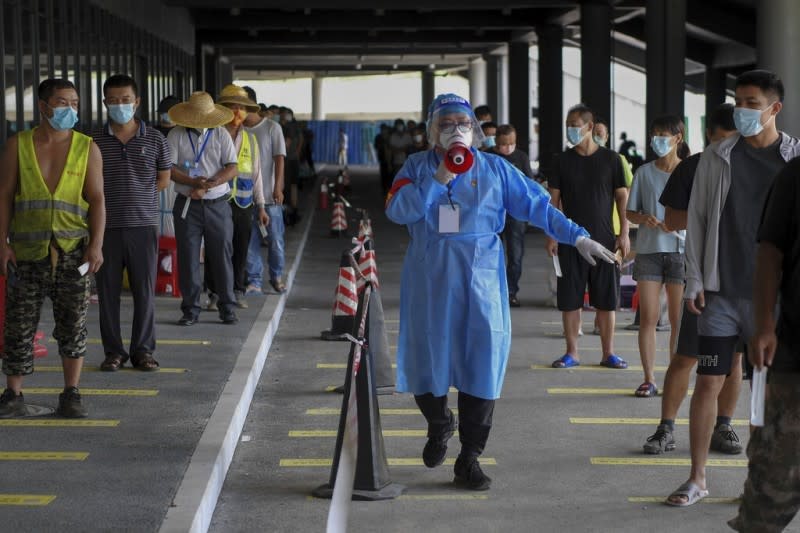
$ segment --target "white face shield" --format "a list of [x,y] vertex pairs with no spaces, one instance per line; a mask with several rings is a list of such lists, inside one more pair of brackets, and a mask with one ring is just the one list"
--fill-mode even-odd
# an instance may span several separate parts
[[439,95],[430,106],[427,123],[428,140],[430,145],[446,148],[455,142],[459,142],[471,147],[480,148],[484,141],[484,136],[479,123],[467,101],[459,96],[450,94],[446,95]]

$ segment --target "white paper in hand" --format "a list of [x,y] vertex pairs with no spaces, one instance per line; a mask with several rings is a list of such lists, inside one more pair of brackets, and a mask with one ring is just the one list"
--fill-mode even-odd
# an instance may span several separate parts
[[87,273],[89,269],[89,262],[84,263],[78,267],[78,270],[81,276],[85,276]]
[[563,275],[560,265],[559,257],[557,255],[553,255],[555,256],[552,256],[553,262],[553,266],[557,277],[562,277]]
[[753,426],[760,427],[764,426],[765,398],[766,381],[767,371],[765,367],[761,369],[753,369],[751,399],[751,413],[750,424]]

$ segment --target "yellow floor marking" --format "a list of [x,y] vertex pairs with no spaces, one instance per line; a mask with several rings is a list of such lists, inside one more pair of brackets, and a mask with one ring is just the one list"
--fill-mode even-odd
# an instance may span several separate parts
[[386,318],[385,317],[384,322],[389,323],[399,323],[399,319],[390,319]]
[[[548,394],[559,395],[612,395],[635,396],[633,388],[622,389],[618,388],[562,388],[556,387],[546,389]],[[693,389],[689,389],[688,395],[693,395]]]
[[[471,501],[488,500],[489,496],[485,494],[404,494],[397,497],[398,500],[427,501]],[[310,495],[306,498],[311,501],[319,499]]]
[[[413,408],[380,408],[380,415],[420,415],[419,409]],[[340,408],[312,408],[306,410],[305,414],[313,416],[330,415],[339,415],[341,411]],[[450,408],[453,413],[458,413],[458,408]]]
[[[187,368],[177,368],[161,367],[154,374],[162,373],[185,373],[189,371]],[[39,366],[34,367],[36,371],[49,372],[63,372],[62,366],[49,366],[45,365]],[[100,372],[99,367],[89,366],[84,366],[81,372]],[[142,372],[129,367],[124,367],[120,371],[129,372]]]
[[[332,466],[332,459],[328,458],[322,459],[281,459],[279,465],[282,467],[327,467]],[[425,466],[421,458],[387,458],[388,466]],[[495,458],[487,458],[481,457],[480,460],[481,465],[491,465],[495,466],[497,464]],[[455,458],[446,458],[444,464],[451,466],[455,463]]]
[[[160,344],[169,345],[182,345],[199,346],[197,345],[207,346],[212,344],[212,342],[207,340],[176,339],[161,339],[159,338],[157,342]],[[87,344],[91,344],[95,345],[102,344],[102,340],[98,338],[87,338],[86,340]],[[51,336],[48,340],[49,343],[57,343],[56,339]],[[130,345],[130,341],[125,341],[126,345]]]
[[0,494],[0,506],[4,505],[9,506],[45,506],[55,500],[57,495],[16,494]]
[[[657,418],[605,418],[601,417],[597,418],[585,417],[570,417],[570,423],[575,424],[608,424],[637,425],[641,424],[646,425],[657,425],[661,421]],[[745,419],[734,419],[731,423],[735,426],[749,426],[749,420]],[[675,425],[688,425],[689,420],[685,418],[675,419]]]
[[[740,498],[730,497],[707,497],[700,500],[698,503],[711,504],[737,504],[740,502]],[[666,496],[654,496],[650,497],[628,497],[628,501],[631,503],[664,503]]]
[[[80,394],[89,396],[93,395],[98,396],[157,396],[159,391],[152,389],[104,389],[80,388]],[[24,388],[24,394],[59,394],[63,392],[63,388]]]
[[89,456],[89,452],[0,452],[0,460],[19,461],[83,461]]
[[[690,458],[675,458],[655,457],[651,458],[643,457],[591,457],[590,464],[597,465],[634,466],[690,466],[691,462]],[[708,459],[706,465],[720,467],[747,467],[748,459]]]
[[[347,369],[347,363],[317,363],[316,368],[319,369]],[[396,364],[392,363],[392,368],[396,368]]]
[[[536,370],[556,370],[562,372],[566,370],[591,371],[609,371],[613,372],[626,371],[641,371],[644,369],[639,365],[630,365],[625,369],[611,369],[601,366],[595,362],[569,368],[554,368],[548,364],[535,364],[531,365],[531,369]],[[653,371],[665,371],[667,367],[660,365],[656,365]]]
[[120,420],[110,420],[88,419],[79,420],[71,419],[39,419],[34,417],[30,418],[8,419],[0,419],[0,427],[118,427]]
[[[287,433],[289,437],[297,438],[308,437],[337,437],[337,430],[291,430]],[[427,434],[427,430],[422,429],[416,430],[399,430],[383,429],[382,433],[384,437],[425,437]]]

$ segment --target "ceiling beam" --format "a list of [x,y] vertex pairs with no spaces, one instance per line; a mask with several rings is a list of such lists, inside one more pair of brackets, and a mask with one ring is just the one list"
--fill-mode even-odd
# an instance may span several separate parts
[[[579,0],[522,0],[504,1],[500,7],[496,0],[461,0],[448,6],[441,3],[428,0],[405,0],[402,4],[402,8],[425,11],[438,11],[447,10],[455,12],[477,9],[507,9],[556,8],[573,7],[579,4]],[[236,0],[235,5],[241,9],[287,9],[287,2],[283,0]],[[198,9],[203,8],[219,8],[221,3],[217,0],[163,0],[163,5]],[[331,4],[330,0],[305,0],[296,4],[298,10],[330,9]],[[390,11],[398,9],[398,3],[394,0],[372,0],[369,4],[370,9]],[[365,3],[361,0],[337,0],[336,5],[337,10],[363,10]]]
[[294,44],[310,46],[320,46],[348,44],[365,44],[384,45],[388,43],[406,43],[409,47],[414,43],[428,43],[443,44],[452,43],[457,50],[459,44],[478,43],[505,43],[511,41],[512,33],[504,30],[474,31],[464,31],[456,29],[448,31],[388,31],[384,32],[372,31],[265,31],[254,34],[240,31],[215,31],[206,29],[197,31],[197,39],[199,43],[227,47],[247,47],[259,44]]

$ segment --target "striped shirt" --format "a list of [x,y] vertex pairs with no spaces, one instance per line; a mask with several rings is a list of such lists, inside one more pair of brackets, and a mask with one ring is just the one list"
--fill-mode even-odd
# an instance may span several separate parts
[[157,185],[157,172],[171,169],[171,158],[170,149],[163,135],[137,118],[139,128],[136,135],[124,144],[115,136],[109,124],[93,132],[92,137],[102,153],[106,215],[106,228],[123,228],[149,226],[157,226],[159,222],[159,207]]

